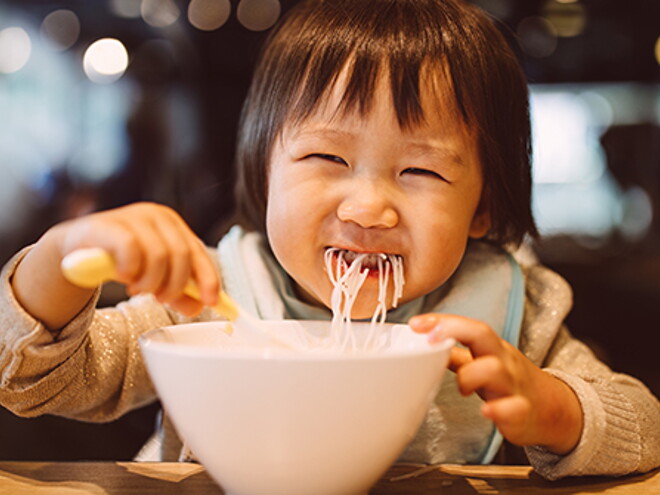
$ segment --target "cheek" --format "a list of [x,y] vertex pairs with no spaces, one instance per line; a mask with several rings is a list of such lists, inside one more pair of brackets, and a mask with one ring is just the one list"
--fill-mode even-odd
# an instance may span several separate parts
[[[266,212],[266,228],[268,237],[273,250],[277,251],[280,246],[287,238],[285,234],[289,227],[291,213],[290,212],[290,206],[291,202],[283,201],[283,195],[269,191],[268,200],[268,204]],[[277,188],[277,183],[270,186]]]
[[267,193],[268,200],[266,212],[266,217],[267,229],[275,231],[285,226],[281,225],[287,222],[291,209],[294,208],[297,201],[295,197],[291,192],[292,188],[289,181],[286,176],[282,173],[281,168],[277,163],[274,163],[271,169]]
[[269,241],[274,253],[282,265],[289,269],[292,264],[298,264],[307,254],[307,247],[311,245],[314,235],[314,213],[305,187],[278,174],[274,174],[268,191],[268,207],[266,213],[266,228]]
[[315,226],[323,215],[328,212],[328,184],[303,169],[299,169],[288,164],[281,165],[275,164],[272,169],[268,190],[268,206],[266,214],[267,228],[275,230],[285,230],[284,235],[300,235],[300,232]]
[[409,254],[408,278],[405,285],[414,291],[414,297],[429,292],[440,286],[454,273],[464,254],[468,238],[466,221],[455,222],[456,216],[444,215],[434,222],[427,221],[432,218],[431,214],[425,216],[418,214],[417,218],[427,219],[423,222],[417,222],[415,230],[410,230],[412,250]]
[[268,206],[266,212],[266,222],[268,231],[279,232],[279,231],[294,228],[302,216],[299,212],[304,211],[304,198],[300,187],[295,185],[280,174],[274,173],[270,182],[268,192]]
[[286,228],[284,224],[287,216],[285,210],[286,204],[282,202],[279,192],[281,189],[281,177],[277,170],[277,166],[273,165],[270,172],[269,177],[267,193],[266,224],[266,232],[272,248],[276,253],[281,242],[281,231]]
[[276,200],[269,203],[266,218],[266,229],[269,243],[275,257],[278,261],[285,269],[289,273],[295,269],[295,265],[300,259],[300,253],[296,256],[295,246],[299,243],[299,232],[294,230],[295,222],[290,221],[291,216],[285,204]]

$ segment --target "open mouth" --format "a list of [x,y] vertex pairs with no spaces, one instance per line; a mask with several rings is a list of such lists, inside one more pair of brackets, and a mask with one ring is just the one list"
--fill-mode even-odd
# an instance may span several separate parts
[[347,267],[352,265],[357,260],[360,264],[361,271],[367,269],[371,272],[376,272],[382,269],[385,263],[391,263],[393,258],[394,259],[402,260],[401,256],[387,253],[361,253],[344,249],[330,247],[326,249],[326,256],[331,256],[335,262],[340,260],[346,263]]
[[384,275],[387,277],[395,272],[403,278],[403,259],[401,255],[381,252],[366,253],[331,247],[327,247],[325,253],[326,270],[333,270],[333,277],[340,277],[343,273],[351,272],[362,273],[366,277],[370,279],[374,278],[379,279]]
[[360,289],[367,279],[374,280],[378,288],[378,306],[373,318],[377,318],[378,313],[384,319],[387,311],[388,285],[392,283],[391,307],[396,307],[403,293],[403,287],[405,283],[403,258],[399,255],[384,253],[360,253],[344,249],[329,247],[324,252],[326,272],[334,288],[332,295],[334,311],[341,306],[339,302],[343,297],[347,300],[345,307],[351,307]]

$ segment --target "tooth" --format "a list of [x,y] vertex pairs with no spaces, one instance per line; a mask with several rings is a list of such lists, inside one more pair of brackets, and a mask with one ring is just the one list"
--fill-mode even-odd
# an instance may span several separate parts
[[382,252],[378,253],[369,253],[361,257],[362,253],[358,253],[353,251],[344,249],[342,250],[336,249],[336,252],[341,255],[345,262],[352,263],[360,256],[363,264],[373,267],[377,266],[379,259],[386,261],[388,260],[388,255]]

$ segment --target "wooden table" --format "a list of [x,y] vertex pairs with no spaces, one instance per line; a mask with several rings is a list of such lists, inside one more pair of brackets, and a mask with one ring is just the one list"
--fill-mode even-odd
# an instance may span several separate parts
[[[147,495],[190,494],[198,495],[223,494],[222,490],[215,484],[200,465],[183,463],[84,462],[0,462],[0,495],[104,495],[133,494]],[[394,465],[369,493],[373,495],[410,495],[431,493],[448,495],[507,494],[636,494],[643,495],[660,494],[660,469],[651,473],[620,478],[580,478],[566,479],[554,482],[545,481],[525,466],[467,466],[445,465],[429,470],[410,465]],[[255,465],[255,476],[259,470]]]

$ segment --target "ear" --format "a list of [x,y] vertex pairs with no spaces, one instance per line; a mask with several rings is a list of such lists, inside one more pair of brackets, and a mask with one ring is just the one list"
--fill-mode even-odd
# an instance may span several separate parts
[[490,212],[486,205],[486,194],[483,193],[480,202],[471,222],[469,230],[469,237],[473,239],[480,239],[487,235],[491,227],[491,217]]

